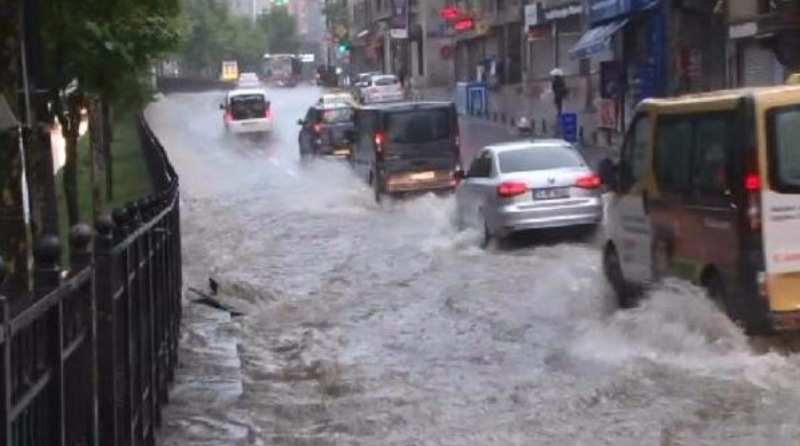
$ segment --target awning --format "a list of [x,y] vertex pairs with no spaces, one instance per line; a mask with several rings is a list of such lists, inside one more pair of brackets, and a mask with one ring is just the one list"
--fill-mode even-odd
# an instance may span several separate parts
[[628,22],[628,18],[619,20],[595,27],[587,31],[569,51],[570,58],[579,59],[587,58],[605,51],[609,49],[611,37]]

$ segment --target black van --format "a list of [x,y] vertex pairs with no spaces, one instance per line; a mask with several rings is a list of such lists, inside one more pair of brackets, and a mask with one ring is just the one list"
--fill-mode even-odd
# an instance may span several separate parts
[[372,186],[376,201],[380,201],[383,194],[398,195],[413,192],[435,191],[440,192],[452,192],[457,183],[455,172],[461,169],[458,120],[455,105],[451,102],[416,102],[373,105],[357,109],[354,119],[356,129],[350,132],[350,138],[353,144],[352,165],[356,172]]

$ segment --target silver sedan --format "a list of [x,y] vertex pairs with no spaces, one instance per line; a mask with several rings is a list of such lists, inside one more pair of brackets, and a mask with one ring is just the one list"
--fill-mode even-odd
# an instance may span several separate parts
[[486,147],[479,152],[456,189],[457,217],[460,228],[473,227],[484,230],[484,245],[493,237],[502,238],[513,232],[532,229],[574,226],[594,230],[602,218],[601,180],[591,170],[579,152],[564,140],[534,140],[499,144]]

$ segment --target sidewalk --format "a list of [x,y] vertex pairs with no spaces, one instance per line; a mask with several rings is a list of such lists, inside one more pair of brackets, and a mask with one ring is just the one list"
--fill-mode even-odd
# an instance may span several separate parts
[[[466,159],[470,159],[484,146],[500,142],[524,139],[528,135],[521,135],[517,130],[514,124],[517,117],[522,116],[522,112],[514,112],[513,109],[505,110],[490,101],[490,114],[482,116],[461,116],[462,130],[462,154]],[[575,145],[583,153],[590,165],[596,168],[597,164],[604,158],[609,157],[612,151],[612,145],[603,144],[588,137],[584,130],[584,138],[579,140]],[[427,88],[422,91],[422,99],[428,101],[455,101],[455,88]],[[543,127],[541,120],[534,125],[533,137],[538,138],[558,137],[555,127],[551,123]]]

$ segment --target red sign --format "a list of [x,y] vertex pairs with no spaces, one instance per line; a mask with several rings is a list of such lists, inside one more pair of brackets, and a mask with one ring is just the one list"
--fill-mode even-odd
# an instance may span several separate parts
[[440,11],[440,16],[443,20],[448,21],[453,21],[457,19],[462,15],[460,10],[454,6],[444,6]]
[[528,39],[532,41],[541,40],[547,37],[549,32],[549,28],[545,26],[531,26],[528,30]]
[[456,21],[453,25],[453,29],[458,32],[462,32],[471,30],[475,28],[475,20],[472,18],[463,18]]

